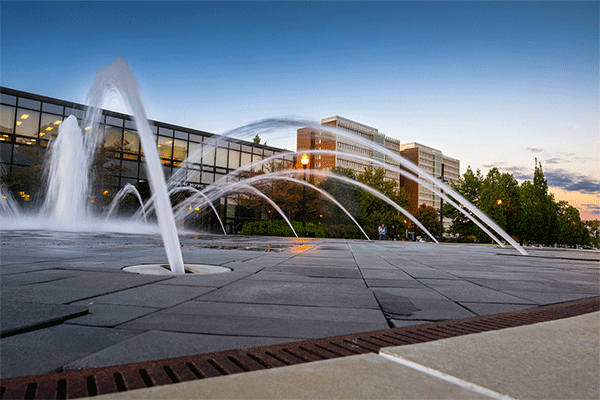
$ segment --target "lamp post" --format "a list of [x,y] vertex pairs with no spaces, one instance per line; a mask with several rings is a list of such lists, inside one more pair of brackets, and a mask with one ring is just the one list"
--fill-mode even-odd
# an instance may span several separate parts
[[[303,217],[302,224],[304,230],[306,226],[306,185],[303,185]],[[300,160],[304,170],[304,175],[303,180],[306,181],[306,170],[308,163],[309,165],[310,160],[309,156],[307,154],[303,154]],[[306,232],[305,235],[306,237]]]

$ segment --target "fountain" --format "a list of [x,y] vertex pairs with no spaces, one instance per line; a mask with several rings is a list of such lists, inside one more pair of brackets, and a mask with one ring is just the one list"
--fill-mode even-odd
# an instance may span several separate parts
[[[497,232],[522,254],[527,254],[514,240],[484,214],[452,189],[399,155],[378,144],[345,131],[298,119],[267,119],[252,123],[206,140],[196,153],[189,156],[166,182],[150,126],[138,93],[137,81],[123,60],[119,58],[98,73],[88,99],[89,108],[84,121],[85,130],[80,129],[76,118],[72,115],[60,124],[58,137],[50,144],[46,164],[46,171],[48,182],[47,195],[38,217],[44,219],[44,229],[65,230],[103,229],[110,231],[115,228],[105,226],[121,199],[128,193],[135,193],[133,185],[126,185],[113,200],[106,214],[106,219],[101,223],[93,216],[88,203],[91,160],[103,138],[103,133],[98,122],[103,100],[108,93],[117,92],[131,109],[146,161],[145,166],[152,193],[150,203],[156,215],[171,273],[183,274],[188,266],[184,266],[175,220],[183,220],[189,212],[197,209],[190,204],[202,197],[202,206],[210,206],[218,217],[213,201],[232,192],[248,192],[263,198],[277,210],[295,233],[291,223],[277,204],[251,184],[266,179],[283,179],[316,190],[343,210],[369,239],[363,229],[347,210],[330,195],[317,187],[288,175],[298,174],[297,170],[288,170],[241,179],[239,174],[282,157],[282,153],[241,167],[202,190],[180,186],[188,164],[195,162],[215,149],[219,141],[231,138],[246,140],[255,136],[276,133],[283,129],[307,127],[345,137],[372,149],[399,164],[400,168],[356,154],[351,156],[392,170],[426,187],[454,206],[472,220],[502,246],[503,245],[477,218]],[[364,184],[320,170],[310,170],[311,174],[337,179],[348,184],[356,185],[390,204],[416,224],[437,243],[435,237],[411,214],[382,194]],[[24,219],[8,192],[2,187],[1,215]],[[194,193],[173,211],[169,194],[187,191]],[[340,152],[321,150],[311,150],[306,153],[319,154],[335,154]],[[145,214],[150,208],[149,204],[141,204],[141,212]],[[224,235],[225,229],[219,217]],[[138,201],[142,199],[137,192]]]

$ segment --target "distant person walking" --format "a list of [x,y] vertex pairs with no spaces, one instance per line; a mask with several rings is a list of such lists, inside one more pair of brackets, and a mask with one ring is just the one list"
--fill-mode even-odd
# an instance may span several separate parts
[[395,241],[397,236],[397,230],[395,226],[396,225],[392,225],[389,230],[389,236],[390,240]]
[[382,225],[378,228],[379,234],[379,240],[386,240],[387,230],[385,224],[380,224]]

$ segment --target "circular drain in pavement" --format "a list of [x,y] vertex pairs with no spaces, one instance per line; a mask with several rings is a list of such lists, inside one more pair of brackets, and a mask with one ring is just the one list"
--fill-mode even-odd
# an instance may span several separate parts
[[[127,272],[148,275],[180,275],[171,271],[168,264],[145,264],[143,265],[136,265],[124,267],[123,270]],[[219,274],[233,271],[232,269],[220,266],[201,264],[184,264],[185,275],[192,274],[202,275],[213,274]]]

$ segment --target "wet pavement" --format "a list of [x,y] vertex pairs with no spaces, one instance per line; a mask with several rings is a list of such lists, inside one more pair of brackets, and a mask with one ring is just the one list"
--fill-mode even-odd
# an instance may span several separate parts
[[298,239],[209,235],[184,235],[180,238],[185,263],[215,265],[230,268],[232,272],[210,275],[160,276],[140,275],[123,271],[124,266],[166,263],[166,256],[159,237],[118,234],[69,234],[13,232],[1,232],[1,377],[5,378],[66,370],[115,365],[224,350],[253,347],[309,339],[512,311],[585,298],[600,296],[600,254],[596,251],[570,251],[551,249],[530,249],[527,258],[511,248],[502,249],[496,246],[353,240]]

